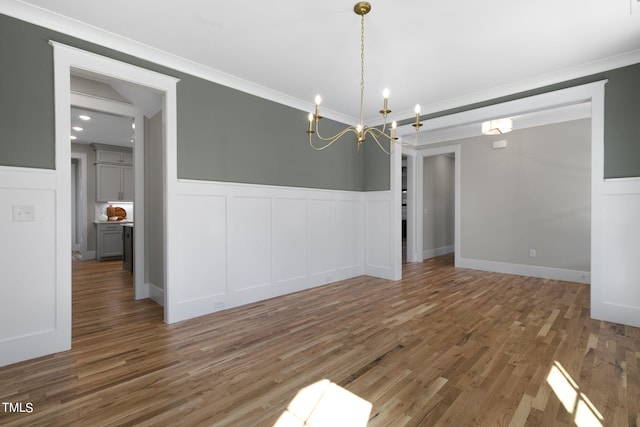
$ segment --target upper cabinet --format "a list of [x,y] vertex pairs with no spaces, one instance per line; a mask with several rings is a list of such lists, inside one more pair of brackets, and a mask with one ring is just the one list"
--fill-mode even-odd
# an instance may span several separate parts
[[128,152],[120,151],[112,151],[100,149],[96,149],[96,163],[115,163],[122,164],[133,165],[133,154],[130,148]]
[[96,202],[102,202],[117,201],[134,202],[134,180],[133,157],[132,149],[128,148],[98,144],[93,144],[96,154]]

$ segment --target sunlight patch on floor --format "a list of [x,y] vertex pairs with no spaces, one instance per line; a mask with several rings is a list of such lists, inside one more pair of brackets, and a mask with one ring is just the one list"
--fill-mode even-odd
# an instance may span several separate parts
[[325,378],[300,390],[273,427],[337,427],[341,426],[356,427],[363,427],[367,425],[372,404]]
[[547,376],[546,380],[568,413],[572,414],[574,421],[578,427],[602,427],[604,419],[601,414],[584,393],[581,392],[577,384],[559,362],[555,361],[553,366]]

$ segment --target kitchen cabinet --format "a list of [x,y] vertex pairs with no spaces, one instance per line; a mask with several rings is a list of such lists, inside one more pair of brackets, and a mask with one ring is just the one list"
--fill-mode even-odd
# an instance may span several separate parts
[[134,231],[133,224],[122,224],[122,241],[123,245],[122,249],[123,257],[123,269],[128,271],[133,272],[134,260]]
[[122,257],[123,246],[122,239],[123,238],[121,225],[118,223],[110,223],[96,223],[97,232],[96,247],[96,257],[98,261],[105,259],[117,259]]
[[134,180],[135,176],[133,166],[133,154],[131,148],[106,145],[102,144],[93,144],[96,154],[96,202],[102,202],[117,201],[134,202]]
[[124,151],[116,151],[100,149],[96,149],[96,162],[101,163],[117,163],[131,165],[133,164],[133,156],[132,152]]
[[134,202],[134,170],[132,166],[111,164],[103,163],[96,164],[96,202],[121,201]]

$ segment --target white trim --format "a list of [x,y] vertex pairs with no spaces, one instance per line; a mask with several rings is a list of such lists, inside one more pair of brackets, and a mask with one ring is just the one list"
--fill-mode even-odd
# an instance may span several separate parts
[[[590,102],[591,108],[591,270],[590,274],[591,292],[591,315],[595,318],[634,324],[630,322],[638,315],[634,308],[628,308],[624,317],[615,317],[621,310],[619,306],[608,305],[604,300],[604,285],[607,278],[605,268],[608,262],[604,250],[604,237],[607,231],[616,225],[604,223],[604,201],[608,191],[619,192],[635,192],[636,179],[616,180],[604,180],[604,118],[605,86],[607,79],[591,83],[493,105],[436,118],[426,121],[424,129],[437,129],[481,122],[492,117],[505,117],[567,105]],[[456,196],[456,267],[472,261],[462,259],[460,255],[460,199]],[[413,128],[409,125],[398,129],[398,135],[411,135]],[[483,262],[472,262],[475,267],[491,265]],[[535,270],[527,266],[526,271],[537,274]],[[459,170],[456,170],[456,178],[459,182]],[[544,269],[545,274],[555,270]],[[431,149],[426,149],[424,153],[429,153]],[[570,272],[574,277],[576,272]]]
[[[87,202],[87,154],[80,152],[71,152],[71,159],[78,159],[81,177],[80,182],[80,196],[79,200],[76,200],[76,204],[80,204],[82,214],[80,219],[81,223],[81,241],[79,250],[81,259],[86,260],[88,255],[87,250],[87,228],[91,221],[88,221]],[[77,216],[75,221],[78,221]]]
[[[565,122],[573,120],[586,119],[591,117],[591,106],[586,103],[577,104],[528,113],[524,115],[518,115],[512,116],[514,130],[520,130],[533,127]],[[417,148],[432,144],[458,140],[466,138],[479,136],[481,127],[480,123],[472,123],[467,125],[436,129],[431,129],[427,132],[422,132],[417,142]]]
[[[311,111],[315,104],[310,100],[303,100],[218,70],[152,47],[64,16],[25,3],[11,2],[3,13],[36,25],[42,26],[84,40],[133,56],[234,89],[304,111]],[[322,112],[323,116],[344,123],[357,122],[356,118],[325,108]]]
[[[168,183],[166,187],[165,210],[171,207],[175,196],[173,184],[176,180],[177,136],[176,86],[178,79],[88,52],[53,41],[49,41],[54,49],[54,77],[56,145],[56,170],[60,176],[57,186],[58,194],[56,218],[58,234],[63,237],[68,235],[68,241],[60,239],[57,249],[58,253],[70,254],[70,231],[69,227],[70,191],[69,186],[61,184],[70,181],[70,144],[68,136],[70,132],[70,108],[72,97],[70,89],[70,76],[73,69],[79,69],[160,91],[165,94],[165,118],[164,122],[166,179]],[[135,266],[136,282],[141,283],[142,292],[136,287],[136,297],[144,297],[144,257],[137,257]],[[58,281],[70,287],[71,278],[70,263],[58,260]],[[69,322],[64,324],[71,333],[70,313],[71,292],[65,293],[58,291],[58,298],[62,300],[61,312],[69,317]],[[136,191],[135,201],[134,222],[142,222],[144,211],[143,191]],[[134,150],[135,166],[143,168],[144,163],[143,144],[136,144]],[[144,238],[136,238],[135,253],[144,254]],[[143,174],[136,174],[136,186],[143,190]],[[167,239],[165,249],[171,237],[169,230],[170,221],[167,217],[165,226]],[[169,322],[171,305],[165,302],[165,321]],[[136,126],[136,139],[141,138],[144,126]],[[171,282],[167,279],[165,297],[169,299]],[[165,270],[170,262],[169,255],[165,255]],[[142,122],[142,114],[137,112],[136,121]],[[143,235],[143,231],[135,231],[138,236]],[[172,211],[168,210],[167,214],[169,218]],[[72,98],[76,99],[77,93]]]
[[[423,168],[424,164],[423,158],[447,154],[454,154],[454,239],[453,252],[455,253],[456,265],[460,256],[461,240],[460,242],[461,206],[461,144],[450,144],[416,151],[416,172],[414,176],[416,180],[414,184],[414,196],[415,206],[411,209],[415,212],[414,221],[411,225],[417,238],[414,244],[415,258],[412,262],[419,262],[426,258],[423,246],[423,216],[424,202],[423,198],[424,176]],[[407,243],[407,251],[409,251],[409,240]],[[409,230],[409,223],[407,227]]]
[[[636,64],[640,62],[640,48],[623,54],[605,58],[592,62],[542,75],[536,76],[525,80],[456,98],[434,103],[421,103],[422,115],[440,112],[460,107],[488,101],[515,94],[534,90],[611,70]],[[409,117],[414,117],[416,113],[412,110],[401,111],[386,120],[398,120]],[[422,126],[421,132],[427,131],[430,127]],[[376,122],[371,125],[380,124]]]
[[149,298],[153,301],[162,306],[164,306],[165,297],[164,293],[164,289],[160,288],[155,285],[151,283],[146,283],[147,287],[149,290]]
[[[92,26],[26,3],[18,2],[10,2],[4,5],[4,14],[94,43],[149,61],[247,93],[304,111],[311,111],[314,105],[311,101],[302,100],[206,66],[194,62]],[[499,87],[433,103],[422,102],[422,113],[426,114],[442,111],[527,91],[634,64],[640,62],[640,50],[634,50],[626,53],[601,59],[577,66],[556,71]],[[356,118],[334,111],[323,109],[323,116],[345,123],[357,122]],[[394,112],[388,120],[399,120],[414,116],[413,110]],[[381,118],[367,124],[374,126],[380,123]]]
[[[423,121],[422,132],[482,122],[495,117],[509,117],[517,115],[521,115],[546,109],[587,102],[591,99],[592,94],[598,87],[603,85],[606,80],[595,82],[532,96],[498,104],[491,105],[435,118]],[[415,129],[410,125],[405,125],[398,128],[397,134],[403,137],[415,134]]]
[[422,249],[422,239],[416,237],[422,234],[422,230],[418,227],[422,224],[416,220],[419,216],[418,207],[418,202],[422,199],[417,196],[417,187],[416,183],[422,182],[422,166],[417,160],[419,158],[416,151],[407,149],[403,146],[403,154],[407,159],[407,212],[406,225],[407,229],[406,248],[406,262],[417,262],[422,261],[423,257],[421,257]]
[[501,262],[466,258],[459,258],[456,263],[456,267],[473,269],[485,271],[501,273],[555,280],[589,284],[591,280],[591,272],[538,266],[519,264]]

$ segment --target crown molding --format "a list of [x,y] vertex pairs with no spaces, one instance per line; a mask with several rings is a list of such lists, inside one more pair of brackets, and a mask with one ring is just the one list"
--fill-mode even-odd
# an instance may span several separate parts
[[[420,103],[422,115],[432,114],[491,100],[519,93],[523,93],[544,87],[604,72],[610,70],[640,63],[640,49],[586,63],[578,66],[567,68],[509,84],[455,98],[445,100],[433,103]],[[411,109],[391,114],[386,121],[390,122],[394,120],[399,121],[415,117],[415,112]],[[382,125],[383,121],[379,119],[369,125]]]
[[[314,108],[314,104],[218,70],[203,65],[167,52],[68,17],[20,1],[0,0],[0,13],[36,25],[112,49],[166,67],[262,98],[303,111],[305,115]],[[354,121],[353,117],[328,109],[323,109],[323,116],[344,123],[350,123]]]
[[[0,13],[90,42],[210,81],[234,89],[300,110],[305,114],[314,109],[314,104],[218,70],[121,36],[77,20],[69,18],[18,0],[0,0]],[[640,63],[640,49],[633,51],[553,72],[499,87],[433,103],[421,103],[423,115],[447,110],[490,100],[517,93],[522,93],[542,87],[634,64]],[[323,109],[323,116],[342,123],[353,123],[359,119],[328,109]],[[386,121],[399,120],[414,117],[415,113],[413,109],[393,113]],[[368,123],[372,126],[381,125],[383,120],[379,119]]]

